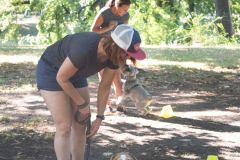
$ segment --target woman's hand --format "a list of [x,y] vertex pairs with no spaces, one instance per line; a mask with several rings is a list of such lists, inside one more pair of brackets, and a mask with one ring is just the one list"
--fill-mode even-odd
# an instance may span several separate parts
[[78,111],[74,114],[74,118],[79,124],[84,125],[86,125],[88,121],[91,117],[91,114],[89,113],[84,114]]
[[77,110],[74,116],[75,120],[80,124],[85,125],[89,118],[90,118],[91,112],[90,114],[90,109],[89,104],[87,107],[80,109]]
[[109,26],[111,30],[115,28],[118,24],[118,22],[116,21],[110,21],[109,24]]
[[91,129],[90,130],[90,134],[86,136],[88,137],[91,137],[95,135],[98,131],[100,127],[102,120],[98,118],[96,118],[92,123]]
[[82,109],[79,109],[77,110],[83,114],[89,114],[90,113],[90,109],[89,104],[88,106]]

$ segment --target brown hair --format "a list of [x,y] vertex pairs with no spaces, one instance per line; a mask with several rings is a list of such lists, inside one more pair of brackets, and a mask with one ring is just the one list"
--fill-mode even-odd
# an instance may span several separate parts
[[[123,53],[121,52],[126,52],[116,44],[113,40],[110,35],[104,37],[103,45],[103,49],[104,49],[109,59],[109,60],[113,62],[113,64],[118,65],[119,67],[123,66],[126,62],[126,60],[122,58],[121,54]],[[131,62],[135,65],[136,64],[136,60],[132,58],[130,58]]]
[[106,4],[106,6],[110,7],[111,8],[115,6],[115,2],[117,2],[117,6],[120,7],[123,5],[130,5],[131,3],[131,1],[129,0],[108,0]]

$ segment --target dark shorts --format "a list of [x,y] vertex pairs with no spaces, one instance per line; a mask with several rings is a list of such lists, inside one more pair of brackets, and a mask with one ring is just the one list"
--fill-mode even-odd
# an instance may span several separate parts
[[[57,70],[52,67],[41,59],[40,59],[38,63],[36,72],[37,82],[37,87],[40,91],[40,89],[44,90],[53,91],[61,91],[63,90],[56,80]],[[71,78],[70,81],[76,89],[77,88],[81,88],[89,86],[86,78],[78,77],[74,77],[76,78]]]

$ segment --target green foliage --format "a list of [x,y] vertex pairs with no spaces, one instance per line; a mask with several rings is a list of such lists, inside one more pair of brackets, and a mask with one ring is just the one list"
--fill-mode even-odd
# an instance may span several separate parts
[[89,31],[90,29],[90,27],[94,19],[95,15],[96,15],[100,8],[97,6],[96,5],[94,0],[90,0],[85,3],[80,3],[77,14],[77,18],[76,19],[72,21],[73,31],[74,33],[84,31]]
[[[8,2],[0,1],[0,22],[1,20],[0,27],[0,38],[6,41],[13,40],[17,40],[18,35],[18,31],[19,27],[16,23],[16,19],[15,8]],[[14,16],[12,15],[13,13],[14,15]]]
[[31,0],[31,2],[29,6],[30,10],[33,11],[39,11],[43,9],[47,3],[48,0]]
[[[144,42],[147,44],[159,44],[164,42],[168,44],[190,44],[194,43],[213,44],[217,44],[226,43],[230,41],[224,37],[226,36],[218,33],[217,27],[213,18],[213,14],[207,14],[206,9],[202,6],[209,6],[209,10],[213,11],[213,3],[208,3],[201,1],[198,3],[194,3],[196,9],[194,13],[189,14],[189,4],[185,1],[176,0],[171,2],[172,1],[144,1],[144,5],[142,5],[143,1],[139,0],[135,0],[130,10],[131,16],[130,23],[131,24],[140,30],[143,37]],[[196,13],[200,13],[202,12],[206,12],[206,15],[201,14],[197,15]]]
[[91,23],[90,25],[90,20],[93,12],[90,12],[91,5],[89,4],[80,4],[78,0],[67,1],[65,0],[53,0],[51,1],[47,1],[47,5],[45,5],[45,7],[43,15],[40,20],[39,25],[39,27],[40,31],[48,37],[49,42],[52,42],[57,40],[61,38],[67,34],[72,33],[89,30]]
[[236,22],[234,23],[233,24],[233,25],[235,33],[233,37],[237,43],[240,43],[240,22],[239,24],[240,20],[240,2],[238,1],[232,1],[232,14],[233,12],[232,16],[233,22]]
[[220,24],[216,24],[214,19],[209,19],[209,18],[205,16],[200,14],[192,17],[191,16],[187,17],[186,18],[182,24],[174,31],[176,32],[172,32],[172,37],[178,37],[176,40],[176,38],[174,39],[174,43],[179,44],[179,43],[184,44],[189,43],[187,44],[192,44],[199,43],[204,45],[225,44],[229,42],[229,38],[228,40],[225,35],[223,35],[218,32],[218,28],[222,28],[224,27]]
[[[145,44],[187,44],[200,43],[205,45],[209,45],[227,43],[240,43],[240,24],[238,23],[240,20],[240,2],[237,0],[231,0],[233,25],[235,33],[233,37],[230,39],[225,38],[225,33],[219,33],[218,29],[222,27],[220,24],[216,24],[215,9],[215,5],[213,1],[189,0],[132,0],[132,4],[130,7],[130,19],[129,23],[140,31]],[[99,10],[100,1],[92,0],[83,1],[75,0],[14,0],[8,1],[0,0],[0,38],[6,41],[13,40],[19,43],[34,44],[51,43],[63,37],[68,34],[84,31],[88,31],[92,23],[95,16]],[[17,22],[20,14],[29,9],[35,13],[41,14],[38,26],[39,33],[37,38],[29,36],[27,37],[19,37],[19,33],[18,31],[20,27]]]
[[44,8],[44,13],[40,20],[39,24],[39,28],[41,32],[47,34],[47,36],[50,42],[55,41],[58,39],[62,38],[65,32],[66,31],[68,18],[70,14],[69,7],[69,3],[68,3],[65,1],[59,0],[61,1],[55,0],[51,0],[53,1],[48,1],[45,10]]
[[147,54],[148,53],[147,57],[150,59],[159,60],[159,61],[180,62],[199,63],[205,64],[205,65],[214,67],[231,68],[239,68],[240,60],[240,50],[239,48],[229,47],[229,48],[225,46],[223,47],[182,47],[178,48],[164,47],[154,47],[156,48],[150,47],[144,48]]
[[[204,0],[194,0],[194,7],[195,7],[194,9],[194,13],[198,15],[198,14],[202,14],[207,15],[215,16],[215,5],[213,0],[208,1],[210,0],[205,1],[207,0],[202,1]],[[189,0],[189,1],[193,1],[193,0]]]
[[25,11],[25,10],[29,8],[29,6],[30,0],[10,0],[10,2],[12,5],[13,7],[14,5],[14,9],[16,13],[21,13]]
[[167,34],[170,30],[169,29],[176,26],[177,25],[173,23],[175,22],[168,19],[174,19],[167,12],[167,11],[162,8],[161,8],[157,5],[159,5],[157,1],[148,1],[144,2],[144,5],[142,5],[143,1],[137,0],[133,2],[133,4],[130,9],[130,19],[129,23],[139,30],[142,34],[143,40],[146,44],[159,44],[167,39]]
[[0,122],[3,123],[9,123],[10,122],[10,118],[8,116],[4,116],[0,118]]
[[5,37],[4,36],[5,40],[13,40],[13,39],[17,40],[18,35],[18,31],[19,25],[15,24],[10,24],[7,29],[6,32],[7,33]]

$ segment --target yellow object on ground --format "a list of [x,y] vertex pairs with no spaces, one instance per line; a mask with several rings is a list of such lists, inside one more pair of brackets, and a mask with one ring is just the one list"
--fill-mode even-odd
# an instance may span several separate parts
[[219,160],[218,157],[219,156],[213,155],[208,155],[207,160]]
[[174,116],[173,110],[171,106],[172,105],[166,105],[165,107],[164,105],[160,113],[160,116],[164,118],[170,118]]

